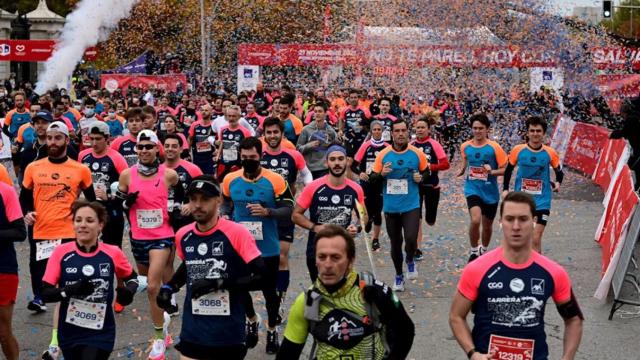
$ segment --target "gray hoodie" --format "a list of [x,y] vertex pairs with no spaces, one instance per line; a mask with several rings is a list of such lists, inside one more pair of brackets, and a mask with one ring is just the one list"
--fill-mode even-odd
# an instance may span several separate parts
[[[305,159],[307,167],[311,171],[326,170],[325,161],[325,153],[329,146],[338,143],[336,131],[326,122],[323,129],[318,129],[316,121],[314,121],[303,128],[297,142],[297,150],[301,152]],[[318,140],[321,145],[315,146],[311,143],[315,140]]]

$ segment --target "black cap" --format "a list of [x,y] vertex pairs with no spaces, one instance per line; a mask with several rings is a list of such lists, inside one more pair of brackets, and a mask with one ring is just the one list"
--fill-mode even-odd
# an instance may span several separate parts
[[218,184],[212,181],[205,179],[199,179],[195,178],[187,188],[186,195],[189,196],[195,193],[199,192],[203,194],[208,197],[217,197],[221,195],[220,188]]
[[32,121],[34,121],[37,119],[41,119],[51,123],[54,121],[52,114],[47,110],[40,110],[32,117]]

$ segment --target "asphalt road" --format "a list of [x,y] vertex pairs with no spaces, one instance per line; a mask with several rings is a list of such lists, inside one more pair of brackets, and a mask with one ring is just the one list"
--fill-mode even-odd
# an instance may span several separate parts
[[[578,353],[577,359],[638,359],[640,351],[637,336],[640,331],[640,312],[638,308],[626,307],[611,321],[607,320],[610,303],[601,303],[592,297],[599,281],[600,265],[600,249],[592,239],[602,211],[600,191],[587,180],[575,174],[568,174],[561,192],[553,204],[549,225],[543,239],[543,253],[565,266],[571,276],[576,293],[586,318],[583,340]],[[451,299],[461,270],[465,265],[468,254],[467,231],[468,217],[459,179],[454,179],[453,170],[440,175],[444,182],[437,225],[426,229],[422,249],[426,257],[419,265],[420,278],[407,284],[407,290],[399,296],[416,324],[416,336],[410,359],[466,359],[465,355],[452,337],[447,318]],[[30,297],[28,269],[28,249],[26,243],[17,246],[21,273],[20,288],[14,314],[14,329],[21,347],[21,359],[37,359],[49,343],[52,320],[51,311],[40,315],[33,315],[25,308]],[[152,336],[152,330],[148,312],[146,294],[141,294],[122,314],[117,315],[118,337],[112,358],[144,358]],[[309,285],[304,256],[306,233],[298,228],[291,256],[292,279],[287,304],[291,303],[297,294]],[[552,303],[547,308],[546,329],[550,346],[551,359],[561,359],[563,325]],[[375,254],[375,266],[380,277],[389,284],[392,280],[393,272],[387,235],[381,238],[383,249]],[[249,351],[247,359],[273,359],[264,352],[265,333],[262,327],[259,346]],[[357,269],[370,269],[364,244],[358,241]],[[262,318],[267,319],[261,294],[255,293],[254,298]],[[174,338],[178,336],[180,319],[175,317],[171,327]],[[177,352],[170,350],[167,358],[178,359]],[[497,224],[494,228],[494,239],[501,237]],[[130,256],[128,243],[124,248]],[[182,292],[179,297],[181,303],[183,298]],[[497,240],[491,245],[496,247]]]

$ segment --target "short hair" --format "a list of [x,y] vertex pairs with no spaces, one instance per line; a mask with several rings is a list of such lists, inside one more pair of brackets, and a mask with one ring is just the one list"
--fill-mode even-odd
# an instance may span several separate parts
[[242,93],[238,95],[237,98],[238,100],[243,99],[247,99],[248,101],[248,96],[246,94]]
[[535,202],[533,198],[530,194],[524,192],[514,191],[509,193],[508,193],[500,205],[500,215],[502,218],[505,203],[510,202],[527,204],[531,211],[531,215],[534,216],[536,209]]
[[21,96],[25,99],[26,99],[26,95],[24,91],[20,90],[19,90],[15,92],[13,96],[14,100],[15,100],[16,97],[20,95]]
[[142,107],[142,112],[145,116],[150,114],[151,115],[155,118],[156,116],[156,111],[154,107],[149,105],[144,105],[146,106]]
[[281,132],[284,132],[284,125],[280,119],[276,117],[267,117],[264,121],[262,127],[265,131],[267,127],[277,125]]
[[54,108],[60,105],[63,106],[64,106],[64,104],[61,100],[57,100],[53,102],[53,106]]
[[180,147],[182,148],[183,144],[183,141],[181,137],[176,134],[166,134],[163,141],[163,146],[167,139],[174,139],[178,141]]
[[255,148],[255,149],[260,156],[262,155],[262,142],[256,137],[253,136],[245,138],[240,142],[239,149],[242,150],[250,150]]
[[396,125],[400,124],[404,124],[407,128],[408,129],[409,127],[407,122],[403,120],[398,120],[400,121],[393,122],[391,126],[391,129],[393,132],[393,128],[394,129]]
[[388,97],[385,96],[381,98],[380,99],[378,102],[379,105],[382,101],[387,101],[389,104],[390,105],[392,104],[392,100]]
[[547,130],[547,123],[542,117],[536,116],[530,116],[526,121],[526,126],[527,130],[528,130],[530,126],[538,126],[538,125],[542,126],[544,134]]
[[348,260],[354,260],[356,255],[356,248],[355,243],[353,238],[346,229],[337,225],[331,224],[324,224],[323,229],[318,232],[315,237],[316,248],[317,250],[317,245],[321,239],[326,238],[337,237],[337,236],[341,237],[345,240],[347,256]]
[[281,105],[286,105],[291,106],[294,104],[295,100],[295,96],[291,94],[287,94],[287,95],[281,97],[280,102]]
[[318,107],[324,108],[322,109],[326,112],[327,112],[329,107],[328,106],[327,102],[324,100],[318,99],[313,106],[313,108]]
[[95,100],[89,97],[88,97],[84,99],[84,106],[91,105],[91,106],[95,106],[97,104]]
[[222,99],[223,104],[225,101],[229,102],[233,105],[235,105],[235,101],[233,99],[225,97],[225,98]]
[[106,208],[100,203],[96,201],[89,202],[88,200],[84,199],[79,199],[73,202],[71,210],[74,218],[79,209],[87,207],[91,208],[95,212],[99,222],[101,222],[103,225],[107,223],[108,215]]
[[227,109],[227,111],[231,110],[235,110],[239,112],[240,114],[241,110],[240,107],[236,105],[230,105]]
[[358,89],[352,88],[350,89],[349,90],[348,95],[354,94],[354,93],[358,95],[358,96],[360,95],[360,91]]
[[484,113],[476,113],[478,114],[474,114],[470,119],[470,123],[473,127],[473,123],[477,121],[484,125],[487,128],[491,127],[490,126],[490,122],[486,114]]
[[60,97],[61,101],[62,99],[69,100],[70,102],[71,98],[70,95],[64,94],[66,95],[61,95]]
[[125,115],[126,120],[129,121],[130,119],[138,117],[139,118],[142,120],[143,116],[142,108],[138,107],[133,107],[128,110]]

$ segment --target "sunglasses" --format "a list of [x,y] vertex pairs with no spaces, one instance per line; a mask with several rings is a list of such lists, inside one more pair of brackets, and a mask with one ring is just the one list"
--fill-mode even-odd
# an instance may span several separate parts
[[156,146],[153,144],[139,144],[135,147],[139,150],[151,150]]

